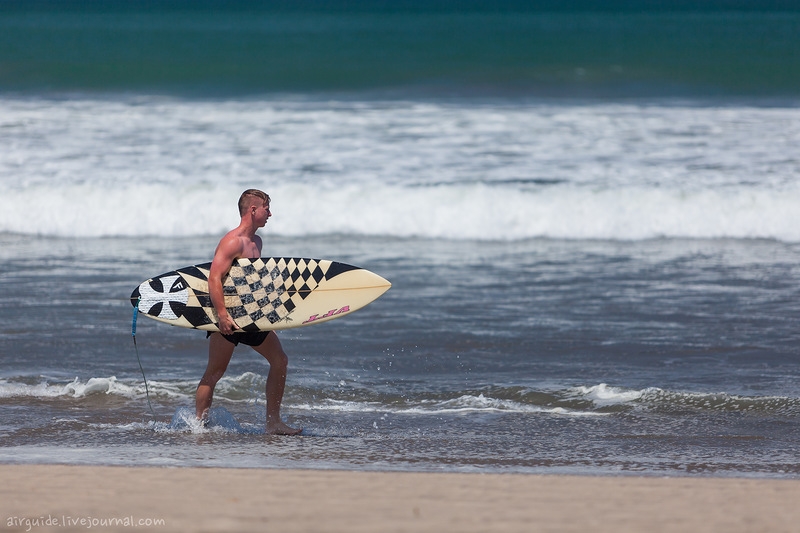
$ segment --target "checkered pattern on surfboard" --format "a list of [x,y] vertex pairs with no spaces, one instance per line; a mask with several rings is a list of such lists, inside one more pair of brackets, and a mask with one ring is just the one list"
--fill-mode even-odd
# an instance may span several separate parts
[[[240,259],[234,263],[223,282],[223,292],[230,315],[244,331],[259,330],[286,319],[298,304],[310,294],[330,273],[332,278],[335,272],[329,272],[332,261],[301,258],[262,258],[258,259]],[[208,294],[207,277],[211,264],[204,264],[177,271],[193,290],[195,297],[190,299],[182,315],[196,328],[207,329],[218,321]]]

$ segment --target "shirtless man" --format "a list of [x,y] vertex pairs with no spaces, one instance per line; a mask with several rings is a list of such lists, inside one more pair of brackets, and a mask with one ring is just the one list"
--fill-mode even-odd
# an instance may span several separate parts
[[270,366],[266,386],[266,434],[298,435],[303,429],[288,426],[280,419],[280,410],[287,374],[288,359],[275,332],[233,332],[238,326],[228,313],[224,304],[222,281],[236,258],[260,258],[262,248],[262,240],[255,232],[263,227],[271,216],[269,195],[259,190],[250,189],[241,194],[238,205],[241,218],[239,226],[225,235],[216,248],[208,279],[210,297],[218,316],[220,332],[209,333],[209,356],[207,368],[196,390],[196,413],[199,420],[207,420],[215,386],[226,370],[236,345],[240,343],[249,345],[266,359]]

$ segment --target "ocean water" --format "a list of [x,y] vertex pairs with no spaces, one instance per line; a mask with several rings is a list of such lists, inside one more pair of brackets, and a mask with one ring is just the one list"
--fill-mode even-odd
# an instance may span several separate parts
[[[798,13],[782,5],[713,2],[692,6],[576,3],[571,8],[434,4],[433,8],[368,4],[299,10],[276,6],[157,3],[3,3],[0,21],[0,462],[273,468],[787,477],[800,475],[800,206]],[[340,320],[279,333],[291,362],[282,414],[305,431],[299,438],[264,436],[266,363],[249,348],[239,347],[216,393],[211,426],[201,428],[193,418],[194,391],[206,363],[206,335],[140,318],[133,347],[129,294],[143,279],[178,267],[208,261],[220,236],[238,222],[235,204],[243,188],[261,187],[271,195],[273,217],[262,231],[265,255],[329,258],[368,268],[390,280],[394,287],[372,305]]]

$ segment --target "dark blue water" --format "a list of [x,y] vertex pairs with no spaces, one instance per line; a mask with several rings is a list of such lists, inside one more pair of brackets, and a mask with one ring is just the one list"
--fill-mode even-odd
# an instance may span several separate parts
[[3,236],[3,271],[0,275],[0,353],[3,361],[0,395],[4,416],[0,439],[2,461],[17,462],[478,471],[796,476],[800,405],[798,246],[770,241],[655,240],[624,242],[534,240],[500,243],[333,237],[302,239],[267,238],[266,246],[283,254],[306,255],[312,250],[373,269],[393,281],[393,288],[376,303],[342,320],[280,333],[291,362],[283,416],[306,429],[299,439],[263,436],[265,362],[248,348],[238,349],[217,394],[212,428],[199,428],[193,420],[193,393],[205,362],[205,334],[141,320],[136,335],[155,413],[151,416],[131,339],[128,291],[151,272],[162,272],[166,265],[191,263],[214,245],[214,239],[52,239]]

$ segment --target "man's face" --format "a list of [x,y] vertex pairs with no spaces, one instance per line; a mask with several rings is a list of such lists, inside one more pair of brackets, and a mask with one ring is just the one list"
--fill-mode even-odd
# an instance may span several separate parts
[[263,227],[267,221],[272,215],[270,211],[270,206],[269,202],[265,202],[259,206],[253,206],[253,214],[256,223],[258,227]]

